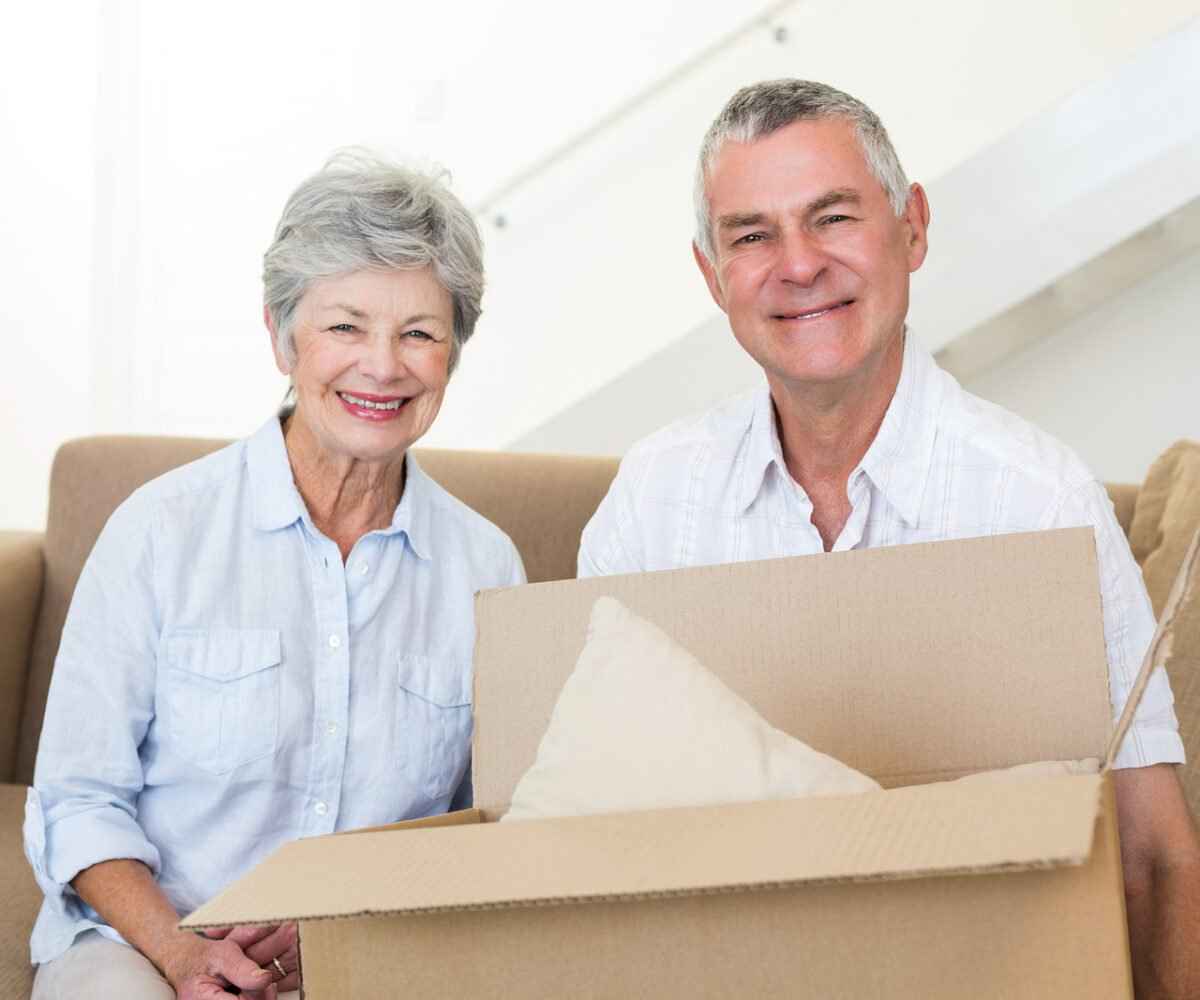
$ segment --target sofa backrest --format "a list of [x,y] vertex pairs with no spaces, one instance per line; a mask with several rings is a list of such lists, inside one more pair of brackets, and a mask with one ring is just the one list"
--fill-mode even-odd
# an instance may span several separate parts
[[[99,532],[115,508],[140,485],[169,470],[210,453],[228,443],[222,440],[124,436],[84,438],[62,445],[52,467],[45,549],[45,574],[42,600],[36,627],[20,733],[15,781],[31,782],[52,667],[66,613],[78,576]],[[422,468],[458,498],[501,527],[512,538],[522,556],[530,582],[573,577],[580,534],[616,474],[617,459],[508,453],[415,449]]]

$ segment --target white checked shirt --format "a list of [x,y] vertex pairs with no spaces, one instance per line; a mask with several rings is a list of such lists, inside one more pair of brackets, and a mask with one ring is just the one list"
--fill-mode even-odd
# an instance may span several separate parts
[[[1124,704],[1154,629],[1152,610],[1138,569],[1104,488],[1069,448],[1011,413],[968,393],[909,334],[906,339],[901,377],[877,436],[846,484],[852,511],[833,548],[837,551],[1075,526],[1095,527],[1114,719]],[[812,519],[812,502],[784,465],[768,387],[733,399],[700,416],[670,425],[635,445],[625,457],[611,489],[583,533],[578,565],[579,577],[637,572],[818,553],[824,546]],[[1116,764],[1118,768],[1185,760],[1169,684],[1161,668],[1154,675]]]

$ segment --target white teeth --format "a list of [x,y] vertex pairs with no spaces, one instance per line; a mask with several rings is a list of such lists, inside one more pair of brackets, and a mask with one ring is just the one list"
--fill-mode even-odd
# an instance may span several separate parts
[[363,399],[344,392],[338,394],[344,399],[354,405],[368,409],[384,410],[393,411],[399,409],[404,400],[398,399],[387,402],[375,402]]

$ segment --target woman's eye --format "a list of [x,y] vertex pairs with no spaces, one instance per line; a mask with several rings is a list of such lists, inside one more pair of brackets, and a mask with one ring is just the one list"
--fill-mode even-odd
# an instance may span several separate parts
[[418,339],[429,340],[433,340],[432,336],[426,332],[421,330],[411,330],[406,332],[406,336]]
[[351,324],[345,323],[334,324],[330,329],[332,332],[345,333],[353,332],[356,328]]

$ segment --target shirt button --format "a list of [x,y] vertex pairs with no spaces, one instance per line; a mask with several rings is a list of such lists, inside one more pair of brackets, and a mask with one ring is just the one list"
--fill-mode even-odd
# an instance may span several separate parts
[[359,567],[359,573],[364,576],[368,574],[369,568],[368,563],[362,562]]
[[322,816],[326,815],[328,811],[328,807],[326,803],[322,801],[320,801],[315,804],[314,809],[317,815]]
[[333,634],[329,636],[328,642],[331,649],[336,649],[340,647],[341,643],[340,636]]
[[326,727],[326,731],[329,736],[335,735],[338,729],[337,723],[333,722],[329,722]]

